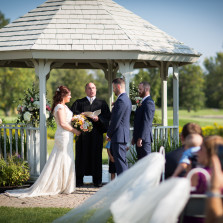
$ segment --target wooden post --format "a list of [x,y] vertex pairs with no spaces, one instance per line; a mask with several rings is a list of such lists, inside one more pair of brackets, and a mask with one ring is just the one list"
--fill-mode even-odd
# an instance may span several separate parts
[[46,61],[42,59],[38,60],[33,60],[33,61],[35,68],[36,75],[39,77],[40,103],[40,171],[42,171],[47,159],[47,135],[46,116],[46,77],[50,72],[50,68],[52,61]]
[[129,86],[131,79],[136,75],[133,73],[134,67],[135,62],[133,61],[118,61],[119,69],[120,73],[125,77],[125,83],[126,87],[125,85],[127,95],[129,96]]
[[174,127],[173,137],[174,141],[176,144],[177,146],[179,143],[179,81],[178,66],[174,65],[173,68],[173,124],[174,126],[178,126],[178,129],[175,129]]

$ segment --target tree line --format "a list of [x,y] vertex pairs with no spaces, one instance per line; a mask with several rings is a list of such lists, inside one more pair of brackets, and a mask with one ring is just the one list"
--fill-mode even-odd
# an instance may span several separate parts
[[[179,72],[179,106],[189,111],[194,110],[198,110],[204,107],[215,108],[223,108],[223,52],[217,52],[215,57],[206,58],[204,61],[205,70],[202,69],[200,65],[196,64],[180,67]],[[104,76],[103,72],[99,70],[79,70],[57,69],[58,70],[51,70],[50,77],[47,81],[47,98],[52,101],[53,94],[56,88],[61,85],[65,85],[71,90],[72,95],[71,104],[77,99],[85,96],[85,84],[88,82],[94,82],[97,87],[97,96],[108,101],[108,83]],[[38,88],[38,78],[36,77],[34,69],[16,68],[0,68],[0,110],[3,110],[6,116],[8,116],[15,112],[19,102],[19,99],[23,97],[24,91],[31,87],[34,82]],[[161,86],[160,72],[157,68],[150,69],[139,69],[130,85],[130,89],[136,88],[141,81],[148,81],[151,85],[151,95],[155,102],[157,107],[161,106]],[[173,77],[169,74],[168,81],[168,106],[173,106]],[[0,13],[0,28],[8,24],[10,19],[5,19],[4,14]]]

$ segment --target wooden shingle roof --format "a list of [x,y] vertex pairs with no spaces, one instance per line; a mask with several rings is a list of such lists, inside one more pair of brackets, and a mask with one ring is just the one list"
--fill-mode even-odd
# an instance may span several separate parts
[[[129,59],[132,54],[133,58],[130,59],[154,60],[164,60],[168,61],[171,55],[172,60],[188,62],[194,62],[199,58],[200,54],[193,49],[187,46],[133,13],[111,0],[48,0],[40,6],[1,29],[0,30],[0,60],[3,60],[2,52],[31,52],[32,59],[36,56],[46,58],[47,52],[54,52],[54,59],[61,59],[61,52],[73,53],[72,58],[78,58],[87,59],[87,53],[94,53],[98,59]],[[13,55],[5,54],[9,60]],[[23,58],[30,57],[26,54],[23,53]],[[71,58],[68,55],[63,58]],[[91,59],[93,54],[89,54]]]

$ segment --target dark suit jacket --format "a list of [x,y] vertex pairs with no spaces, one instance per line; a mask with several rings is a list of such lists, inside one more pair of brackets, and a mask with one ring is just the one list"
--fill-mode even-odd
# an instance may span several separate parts
[[128,143],[130,139],[130,122],[131,106],[132,108],[131,102],[129,98],[126,93],[122,93],[118,98],[114,104],[114,106],[112,110],[111,120],[110,125],[107,132],[107,136],[110,138],[112,143]]
[[174,172],[178,165],[184,151],[184,147],[182,147],[184,146],[180,147],[175,150],[168,153],[166,153],[165,159],[166,157],[165,170],[165,178],[168,178],[172,176]]
[[155,111],[155,106],[154,102],[150,96],[143,101],[143,102],[136,110],[134,118],[134,131],[133,136],[135,144],[140,137],[144,142],[149,142],[150,144],[153,140],[152,129],[152,124]]

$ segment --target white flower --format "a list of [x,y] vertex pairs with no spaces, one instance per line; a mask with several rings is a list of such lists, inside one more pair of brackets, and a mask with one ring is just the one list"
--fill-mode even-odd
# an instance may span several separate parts
[[0,119],[0,126],[2,123],[2,119]]
[[46,111],[46,118],[47,120],[50,116],[50,115],[49,111]]
[[136,105],[132,105],[132,111],[136,111],[137,106]]
[[83,125],[83,129],[87,129],[87,126],[85,122]]
[[24,116],[24,120],[28,122],[30,121],[32,114],[29,112],[25,112]]
[[33,107],[29,107],[28,109],[29,111],[33,111]]
[[40,108],[40,102],[39,101],[35,101],[33,104],[36,108]]
[[20,111],[21,107],[21,105],[18,105],[17,107],[17,111]]

